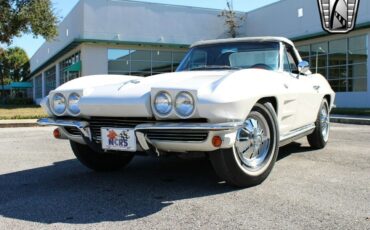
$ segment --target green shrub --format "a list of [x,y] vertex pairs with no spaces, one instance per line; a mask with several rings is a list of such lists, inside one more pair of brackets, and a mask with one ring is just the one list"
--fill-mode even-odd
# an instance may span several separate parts
[[34,103],[32,99],[30,98],[7,98],[5,101],[5,105],[33,105]]

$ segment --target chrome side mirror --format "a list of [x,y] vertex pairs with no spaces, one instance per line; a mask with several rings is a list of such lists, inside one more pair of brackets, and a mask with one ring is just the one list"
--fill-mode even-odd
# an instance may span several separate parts
[[298,70],[300,74],[304,74],[308,72],[309,70],[310,64],[306,61],[303,61],[299,62],[298,66]]

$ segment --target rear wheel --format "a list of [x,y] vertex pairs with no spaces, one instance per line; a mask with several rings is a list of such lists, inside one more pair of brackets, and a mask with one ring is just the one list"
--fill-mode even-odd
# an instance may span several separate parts
[[93,150],[89,147],[87,145],[83,145],[72,141],[70,141],[71,146],[74,153],[78,160],[85,166],[95,171],[113,171],[118,170],[124,167],[129,164],[132,159],[134,155],[130,153],[121,154],[119,153],[100,153]]
[[277,118],[273,106],[269,103],[261,104],[257,103],[252,110],[245,121],[243,126],[238,130],[235,145],[229,149],[222,149],[210,154],[210,159],[217,174],[229,184],[239,187],[246,187],[256,185],[262,183],[267,177],[271,171],[277,158],[279,146],[279,136]]
[[329,138],[330,126],[330,118],[329,107],[328,103],[326,99],[323,99],[320,108],[317,118],[316,122],[315,123],[316,127],[313,133],[307,136],[308,141],[311,147],[317,149],[321,149],[325,147],[327,143]]

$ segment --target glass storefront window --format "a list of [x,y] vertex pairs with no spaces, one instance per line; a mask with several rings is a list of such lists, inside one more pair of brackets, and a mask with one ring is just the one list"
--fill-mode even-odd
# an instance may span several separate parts
[[324,76],[328,76],[327,72],[327,68],[325,67],[321,68],[319,68],[317,69],[317,73],[318,73]]
[[[367,45],[368,35],[362,35],[353,37],[325,42],[316,43],[310,45],[310,62],[314,73],[316,70],[316,60],[318,64],[317,67],[318,72],[327,78],[334,91],[339,92],[353,92],[368,91],[367,86],[368,70],[367,66],[368,58],[368,43]],[[307,45],[298,47],[298,50],[302,53],[307,54]]]
[[141,76],[148,76],[156,74],[170,72],[175,71],[184,56],[185,56],[186,52],[177,51],[155,50],[142,50],[108,49],[108,74],[134,75]]
[[[80,52],[78,52],[74,54],[60,62],[60,83],[62,84],[68,81],[72,80],[81,76],[81,72],[80,67],[81,63],[80,62]],[[72,67],[76,67],[77,68],[72,68]]]
[[168,51],[159,51],[153,50],[152,53],[152,61],[155,62],[171,62],[172,60],[172,52]]
[[337,92],[345,92],[348,90],[346,89],[347,81],[345,80],[329,80],[329,83],[334,91]]
[[149,50],[131,50],[130,55],[131,60],[148,61],[152,60],[151,59],[151,51]]
[[177,67],[179,66],[181,61],[182,61],[186,54],[186,52],[173,52],[172,63],[173,61],[173,67],[172,71],[176,71]]
[[348,68],[348,78],[363,78],[367,76],[367,65],[365,64],[358,64],[354,65],[349,65]]
[[329,54],[329,66],[346,65],[347,63],[347,57],[346,53],[335,53],[333,54]]
[[302,58],[303,59],[305,60],[306,59],[308,60],[309,55],[310,57],[310,46],[308,45],[303,45],[305,46],[301,46],[297,47],[298,50]]
[[316,68],[316,64],[318,68],[319,68],[327,66],[327,55],[316,55],[318,56],[314,55],[316,56],[311,56],[310,60],[311,66]]
[[339,40],[334,40],[329,42],[329,53],[330,51],[329,58],[329,65],[331,66],[342,65],[346,65],[347,63],[347,39],[343,39]]
[[362,92],[367,90],[367,78],[363,78],[353,79],[349,78],[351,79],[348,79],[348,85],[349,91],[358,92]]
[[35,91],[36,95],[35,95],[37,99],[42,98],[42,76],[41,74],[35,77]]
[[158,73],[172,72],[172,62],[152,62],[152,70],[153,74]]
[[130,72],[130,62],[128,61],[109,61],[108,64],[109,73],[114,74],[129,74]]
[[54,66],[52,67],[46,71],[45,72],[45,94],[48,95],[50,91],[56,88],[56,67]]
[[131,72],[149,72],[150,74],[151,70],[151,62],[149,61],[131,61]]
[[366,63],[367,61],[368,56],[367,53],[367,49],[363,49],[365,50],[359,50],[349,51],[348,54],[348,60],[349,64],[362,63]]
[[323,42],[321,43],[312,44],[311,47],[311,55],[322,54],[326,54],[328,51],[328,43],[326,42]]
[[347,70],[345,64],[344,66],[340,66],[330,67],[328,73],[329,71],[328,77],[329,81],[331,79],[346,79],[347,74]]
[[367,50],[368,45],[367,44],[367,35],[360,35],[362,36],[351,37],[348,39],[349,47],[349,51],[362,50]]
[[329,42],[329,52],[332,53],[344,53],[344,55],[347,51],[347,39],[341,39],[339,40],[334,40]]
[[127,59],[128,55],[129,57],[130,51],[131,50],[114,49],[109,49],[108,52],[108,60],[120,60]]

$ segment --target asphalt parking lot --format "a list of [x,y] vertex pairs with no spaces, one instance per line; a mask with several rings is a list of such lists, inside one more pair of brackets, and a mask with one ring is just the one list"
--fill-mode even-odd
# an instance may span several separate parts
[[140,229],[273,229],[370,229],[370,126],[332,124],[330,142],[325,150],[311,151],[305,139],[280,149],[279,159],[272,173],[264,183],[255,187],[239,190],[228,186],[216,177],[208,161],[204,159],[182,160],[175,158],[152,158],[138,157],[124,170],[114,173],[97,174],[85,168],[74,158],[67,141],[59,141],[52,138],[52,128],[0,128],[0,229],[60,228],[97,229],[109,228]]

